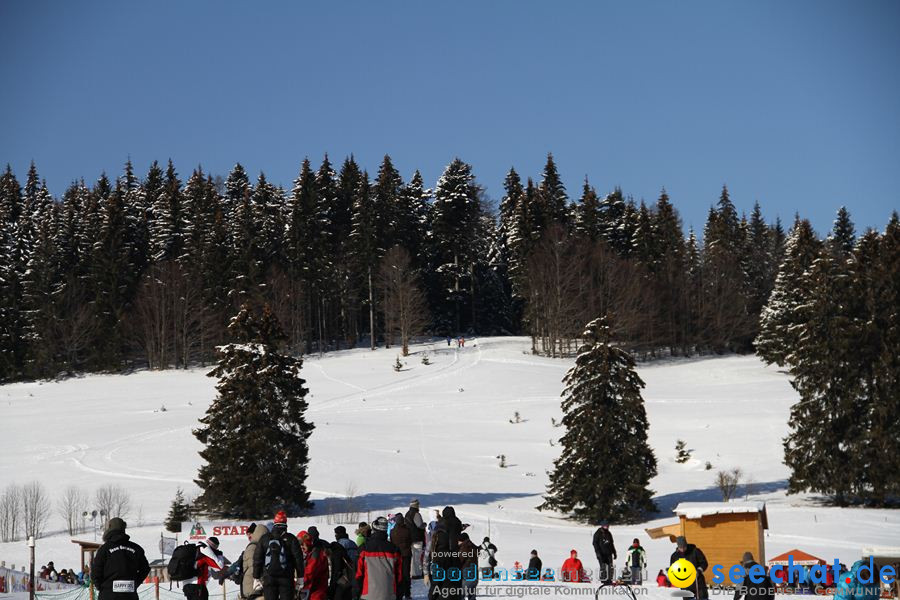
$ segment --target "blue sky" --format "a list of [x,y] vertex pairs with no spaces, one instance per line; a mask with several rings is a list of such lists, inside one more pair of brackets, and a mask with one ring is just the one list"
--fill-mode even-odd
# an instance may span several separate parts
[[454,155],[472,163],[479,180],[497,200],[508,167],[538,177],[548,150],[554,153],[571,196],[578,195],[585,174],[602,193],[619,184],[627,194],[653,202],[664,185],[688,225],[700,228],[723,183],[727,183],[739,210],[748,211],[757,199],[768,217],[790,221],[797,210],[821,232],[829,227],[838,206],[847,205],[858,227],[883,227],[900,198],[900,1],[771,0],[531,2],[521,1],[385,2],[47,2],[4,0],[0,5],[0,162],[9,162],[22,179],[32,158],[56,195],[78,176],[93,182],[102,171],[117,175],[129,154],[142,174],[152,159],[173,159],[184,180],[196,164],[223,176],[237,160],[289,188],[305,155],[317,165],[326,150],[335,162],[352,152],[371,173],[388,152],[406,177],[417,167],[431,186]]

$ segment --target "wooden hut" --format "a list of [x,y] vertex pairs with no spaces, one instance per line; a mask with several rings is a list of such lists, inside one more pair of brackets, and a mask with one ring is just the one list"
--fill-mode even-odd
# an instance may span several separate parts
[[688,542],[697,546],[705,555],[710,565],[721,564],[726,577],[731,566],[740,564],[744,552],[751,552],[758,563],[765,564],[765,551],[764,532],[768,527],[766,510],[764,502],[745,502],[711,503],[681,503],[673,510],[679,518],[679,522],[645,530],[652,539],[667,537],[674,543],[677,536],[684,536]]

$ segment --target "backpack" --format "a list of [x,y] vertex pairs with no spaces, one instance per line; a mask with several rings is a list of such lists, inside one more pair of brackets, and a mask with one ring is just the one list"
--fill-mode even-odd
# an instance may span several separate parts
[[198,549],[196,545],[186,541],[183,545],[177,546],[173,552],[167,567],[167,571],[169,576],[172,581],[184,581],[195,577],[198,575],[196,566]]
[[288,562],[285,549],[280,539],[273,538],[268,543],[265,555],[265,571],[269,576],[276,577],[283,577],[288,575],[289,571]]

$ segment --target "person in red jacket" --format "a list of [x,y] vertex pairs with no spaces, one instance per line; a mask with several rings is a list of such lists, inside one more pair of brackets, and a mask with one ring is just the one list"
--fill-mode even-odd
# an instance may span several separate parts
[[307,600],[327,600],[329,581],[329,558],[324,554],[322,546],[316,544],[311,535],[306,531],[301,531],[297,536],[303,549],[305,566],[304,570],[303,589],[307,596]]
[[671,585],[666,574],[661,568],[656,579],[659,587],[671,587]]
[[210,568],[216,571],[224,569],[225,564],[224,555],[218,550],[219,542],[216,537],[210,537],[204,542],[199,542],[196,566],[197,576],[184,584],[183,591],[188,600],[208,600],[209,595],[206,585],[210,578]]
[[560,577],[562,581],[571,582],[582,582],[584,579],[584,571],[582,562],[577,557],[577,551],[572,549],[570,553],[570,558],[563,563],[560,573]]

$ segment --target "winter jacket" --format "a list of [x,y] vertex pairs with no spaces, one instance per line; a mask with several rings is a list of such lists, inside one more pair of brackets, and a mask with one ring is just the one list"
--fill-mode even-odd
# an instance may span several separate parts
[[405,516],[406,524],[410,531],[410,537],[413,543],[419,542],[424,543],[425,539],[425,530],[426,526],[423,520],[420,512],[418,508],[410,507]]
[[542,568],[542,560],[537,556],[532,556],[529,561],[526,576],[527,579],[532,580],[539,580],[541,576]]
[[593,548],[598,559],[605,559],[606,562],[617,559],[617,555],[612,536],[608,529],[601,527],[596,530],[593,539]]
[[224,569],[225,561],[224,555],[215,551],[208,546],[202,545],[197,557],[196,566],[197,576],[181,584],[194,583],[204,586],[208,583],[210,576],[209,569],[218,570]]
[[355,531],[356,535],[356,543],[358,547],[362,547],[366,542],[366,541],[371,534],[371,529],[367,524],[365,527],[359,528]]
[[309,591],[309,600],[326,600],[329,586],[329,574],[330,570],[328,554],[323,546],[317,541],[310,545],[304,555],[304,564],[303,589]]
[[747,600],[774,600],[774,587],[768,576],[764,575],[759,583],[754,583],[749,575],[752,568],[759,566],[758,563],[752,561],[743,565],[746,574],[741,584],[735,586],[734,600],[740,600],[743,598]]
[[[862,560],[858,560],[851,567],[849,573],[845,572],[841,573],[834,597],[834,600],[878,600],[880,597],[880,585],[877,572],[872,575],[873,584],[863,584],[858,581],[858,575],[859,569],[863,566],[868,567],[868,561]],[[851,583],[847,582],[847,577],[851,577]]]
[[493,543],[487,542],[483,542],[478,548],[478,567],[481,569],[493,569],[497,564],[495,556],[497,548]]
[[702,600],[708,599],[708,590],[703,572],[708,568],[708,563],[706,558],[702,551],[693,544],[687,544],[686,548],[684,553],[677,549],[672,553],[670,561],[670,565],[682,558],[688,560],[697,570],[695,583],[688,590],[696,593],[696,597]]
[[406,557],[411,556],[411,549],[412,541],[410,531],[405,522],[403,516],[398,513],[395,517],[394,526],[389,535],[390,542],[396,546],[400,550],[401,556]]
[[260,525],[255,528],[250,540],[241,557],[242,567],[241,594],[243,598],[249,598],[261,595],[263,591],[254,589],[254,559],[256,550],[259,545],[260,541],[268,532],[264,526]]
[[657,577],[657,583],[659,587],[672,587],[665,572],[661,571]]
[[271,541],[275,540],[280,542],[282,551],[286,560],[288,572],[295,574],[298,578],[303,577],[303,554],[299,542],[296,537],[286,531],[286,524],[276,524],[271,532],[264,532],[255,549],[252,572],[253,578],[263,580],[265,569],[266,555]]
[[632,568],[636,567],[642,570],[646,567],[646,554],[644,549],[640,546],[635,547],[633,546],[627,550],[628,558],[628,567]]
[[399,549],[387,540],[386,532],[375,530],[361,550],[357,565],[356,578],[361,581],[361,600],[395,600],[398,586],[402,576],[401,559]]
[[448,506],[443,510],[443,521],[448,537],[449,546],[454,550],[458,548],[459,541],[459,537],[462,531],[462,524],[455,514],[455,508]]
[[349,537],[343,537],[336,540],[344,549],[350,562],[354,565],[354,570],[358,559],[359,553],[359,548],[356,543],[349,539]]
[[460,566],[462,571],[464,581],[478,581],[478,576],[477,572],[478,564],[478,548],[469,540],[463,540],[459,546],[459,550]]
[[573,549],[570,553],[570,557],[563,564],[560,571],[560,577],[561,581],[570,582],[581,582],[584,578],[584,571],[582,562],[577,557],[577,551]]
[[138,545],[130,541],[129,536],[122,531],[114,530],[104,535],[104,544],[96,551],[91,568],[94,585],[99,591],[101,600],[137,600],[137,588],[149,574],[150,568],[143,549]]
[[455,549],[451,547],[449,541],[449,536],[444,523],[440,523],[432,535],[428,563],[446,570],[450,568],[459,566],[458,555],[458,543]]

